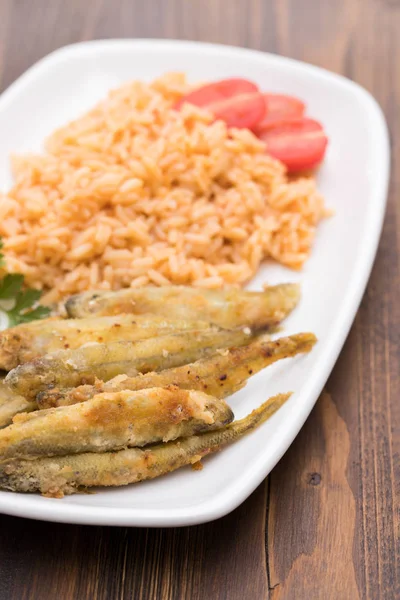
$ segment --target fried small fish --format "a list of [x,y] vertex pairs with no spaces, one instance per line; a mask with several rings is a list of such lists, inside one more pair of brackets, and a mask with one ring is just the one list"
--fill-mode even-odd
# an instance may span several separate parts
[[139,447],[162,441],[166,442],[181,437],[187,437],[203,431],[218,429],[232,421],[234,414],[224,400],[217,399],[198,391],[188,391],[171,386],[167,389],[153,388],[137,391],[123,391],[99,394],[86,402],[66,407],[54,408],[16,416],[12,425],[0,431],[0,461],[12,458],[35,458],[41,456],[51,456],[123,449],[127,447]]
[[76,350],[60,351],[21,365],[9,372],[5,380],[6,384],[17,393],[31,400],[40,392],[51,387],[72,387],[86,383],[94,383],[96,377],[106,381],[120,374],[125,374],[131,376],[151,371],[183,365],[214,353],[216,349],[244,345],[252,339],[252,331],[245,329],[201,331],[196,330],[162,336],[152,339],[141,340],[136,342],[114,342],[107,344],[90,343]]
[[11,423],[14,416],[19,413],[24,412],[29,412],[36,409],[37,407],[36,403],[29,401],[13,392],[4,382],[4,378],[0,378],[0,428],[6,427]]
[[81,319],[59,319],[51,318],[18,325],[0,332],[0,369],[10,370],[21,364],[31,361],[46,354],[65,349],[76,349],[89,342],[104,343],[119,341],[136,341],[185,330],[216,330],[216,327],[204,322],[179,319],[168,319],[162,316],[152,315],[124,315],[101,317],[97,316]]
[[169,318],[200,319],[227,328],[246,326],[253,327],[263,327],[280,323],[297,305],[300,295],[300,287],[296,284],[283,284],[269,287],[264,292],[252,292],[235,289],[225,290],[204,290],[192,287],[177,286],[131,288],[113,292],[88,292],[73,296],[68,299],[65,306],[69,316],[79,318],[96,315],[117,315],[123,313],[131,313],[135,314],[148,313],[163,315]]
[[243,419],[234,422],[218,430],[142,448],[125,449],[116,452],[94,453],[41,458],[34,460],[13,460],[0,463],[0,488],[21,492],[39,492],[47,496],[60,498],[67,494],[73,494],[83,489],[98,486],[120,486],[158,477],[189,464],[196,464],[207,455],[219,450],[250,432],[274,414],[289,398],[290,393],[277,395],[269,400]]
[[316,342],[316,336],[311,333],[301,333],[272,341],[266,336],[261,336],[246,346],[227,349],[210,357],[179,367],[132,377],[121,375],[107,382],[96,381],[94,385],[85,385],[69,389],[52,389],[38,394],[37,401],[40,408],[49,408],[53,406],[65,406],[85,401],[102,392],[113,392],[123,390],[136,390],[154,387],[163,387],[173,384],[182,389],[188,389],[199,390],[218,398],[225,398],[242,388],[250,377],[269,365],[279,360],[310,351]]

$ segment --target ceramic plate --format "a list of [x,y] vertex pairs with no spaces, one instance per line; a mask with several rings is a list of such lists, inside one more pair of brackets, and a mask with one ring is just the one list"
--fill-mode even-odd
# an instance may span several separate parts
[[285,323],[285,333],[313,330],[320,339],[310,355],[280,362],[251,379],[245,389],[230,398],[236,417],[242,417],[274,393],[294,390],[294,395],[282,409],[256,431],[220,453],[204,460],[204,469],[196,472],[185,468],[157,480],[87,495],[74,495],[60,500],[0,491],[0,511],[7,514],[53,521],[88,524],[135,526],[178,526],[202,523],[225,515],[246,499],[271,470],[290,445],[308,416],[332,369],[354,318],[368,279],[378,244],[385,208],[389,169],[389,150],[387,130],[381,110],[373,98],[361,87],[335,74],[292,60],[251,50],[191,42],[144,40],[112,40],[78,44],[56,51],[31,68],[0,97],[0,189],[6,190],[10,183],[9,153],[40,150],[43,139],[56,127],[77,116],[106,94],[109,89],[131,79],[149,80],[167,71],[185,71],[194,82],[242,75],[254,81],[263,89],[296,95],[307,103],[309,113],[325,125],[330,141],[327,157],[318,174],[318,185],[335,214],[320,225],[311,257],[300,274],[276,265],[263,266],[249,287],[256,290],[266,282],[301,281],[303,293],[300,305]]

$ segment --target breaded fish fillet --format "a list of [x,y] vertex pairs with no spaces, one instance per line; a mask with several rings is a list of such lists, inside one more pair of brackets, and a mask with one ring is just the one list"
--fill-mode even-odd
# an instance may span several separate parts
[[33,400],[38,393],[50,387],[71,387],[87,383],[94,383],[95,377],[106,381],[120,374],[135,375],[139,372],[146,372],[183,365],[214,353],[216,349],[244,345],[252,339],[252,333],[245,328],[244,330],[188,331],[135,342],[114,342],[107,344],[88,344],[76,350],[60,351],[21,365],[10,371],[5,380],[6,384],[17,393]]
[[164,370],[157,373],[152,372],[134,377],[121,375],[107,382],[98,381],[93,385],[85,385],[70,389],[56,388],[40,393],[36,399],[40,408],[49,408],[55,406],[64,406],[86,401],[101,392],[113,392],[123,390],[136,390],[154,387],[163,387],[173,384],[183,389],[199,390],[218,398],[225,398],[243,387],[250,377],[269,365],[279,360],[310,351],[316,342],[316,336],[311,333],[301,333],[272,341],[266,336],[261,336],[246,346],[227,349],[212,356],[183,366]]
[[19,365],[55,351],[67,349],[76,349],[89,342],[104,343],[119,341],[135,341],[178,332],[184,330],[215,330],[216,327],[202,321],[190,321],[179,319],[168,319],[162,316],[152,315],[124,315],[101,317],[96,316],[82,319],[59,319],[51,318],[18,325],[0,332],[0,368],[8,371]]
[[225,290],[205,290],[193,287],[179,286],[129,288],[115,292],[88,292],[73,296],[66,301],[66,309],[70,317],[79,318],[96,315],[117,315],[123,313],[139,314],[144,313],[151,313],[171,318],[194,320],[198,319],[216,324],[222,327],[231,328],[244,326],[261,327],[278,324],[291,312],[298,302],[301,290],[297,284],[282,284],[270,287],[262,292],[252,292],[235,289]]
[[123,391],[99,394],[86,402],[70,406],[37,411],[29,414],[17,415],[13,424],[0,431],[0,461],[11,458],[31,458],[89,452],[101,452],[135,446],[139,447],[158,442],[174,440],[179,437],[186,437],[203,431],[217,429],[233,421],[233,413],[224,400],[219,400],[198,391],[188,391],[171,386],[167,389],[153,388],[137,391]]
[[39,492],[50,497],[61,497],[65,494],[72,494],[82,489],[98,486],[119,486],[157,477],[175,470],[186,465],[196,463],[209,454],[217,451],[253,430],[277,411],[287,400],[290,394],[281,394],[272,398],[243,419],[234,422],[218,430],[139,449],[135,448],[103,453],[88,453],[58,457],[42,458],[34,460],[13,460],[0,463],[0,488],[21,492]]
[[4,384],[4,380],[2,377],[0,380],[0,428],[8,426],[12,421],[13,417],[17,414],[23,412],[29,412],[37,408],[36,402],[29,401],[13,392],[8,386]]

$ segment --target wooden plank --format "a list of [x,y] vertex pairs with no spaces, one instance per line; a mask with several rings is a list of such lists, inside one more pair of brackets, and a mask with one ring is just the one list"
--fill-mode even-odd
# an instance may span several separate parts
[[263,484],[240,508],[218,522],[190,528],[172,529],[140,529],[73,526],[32,521],[2,516],[0,520],[1,539],[0,544],[0,597],[12,600],[40,600],[48,598],[109,600],[115,598],[142,600],[153,598],[165,600],[217,598],[221,600],[241,600],[246,597],[266,599],[268,592],[264,538],[265,532],[265,509],[267,489]]
[[[393,149],[393,177],[382,241],[369,286],[350,336],[326,388],[329,393],[323,395],[299,436],[270,478],[270,503],[267,536],[269,576],[273,599],[310,598],[393,598],[400,596],[399,549],[399,490],[393,487],[400,476],[400,444],[399,361],[400,308],[395,296],[400,285],[399,250],[399,227],[400,219],[399,188],[400,150],[397,136]],[[400,56],[400,13],[391,3],[362,2],[324,3],[315,11],[315,2],[304,1],[295,11],[294,3],[280,2],[281,39],[285,40],[285,52],[346,74],[370,89],[381,103],[395,132],[399,132],[400,77],[393,79]],[[293,35],[295,28],[307,28],[310,17],[317,35],[302,51],[299,36]],[[377,44],[377,32],[385,32]]]
[[[359,598],[352,555],[355,526],[355,499],[346,477],[346,472],[350,448],[350,437],[345,423],[339,414],[331,397],[325,392],[292,447],[272,474],[270,480],[270,499],[268,529],[268,556],[270,584],[273,600],[292,598],[295,590],[297,598]],[[333,564],[329,569],[330,559]]]

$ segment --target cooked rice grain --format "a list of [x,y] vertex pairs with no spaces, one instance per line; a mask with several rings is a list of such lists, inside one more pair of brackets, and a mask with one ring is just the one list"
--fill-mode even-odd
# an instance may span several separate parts
[[90,288],[111,289],[149,284],[191,284],[204,287],[218,287],[225,284],[243,284],[253,276],[264,259],[270,257],[293,268],[300,268],[309,254],[317,224],[325,213],[323,200],[312,178],[288,179],[283,165],[266,154],[264,145],[247,130],[228,130],[222,121],[213,122],[208,112],[186,105],[180,113],[170,108],[190,87],[183,74],[168,74],[151,83],[135,82],[123,85],[85,115],[57,131],[46,141],[46,154],[13,157],[14,187],[0,201],[0,234],[4,239],[8,271],[23,272],[29,285],[49,290],[46,298],[50,301]]

